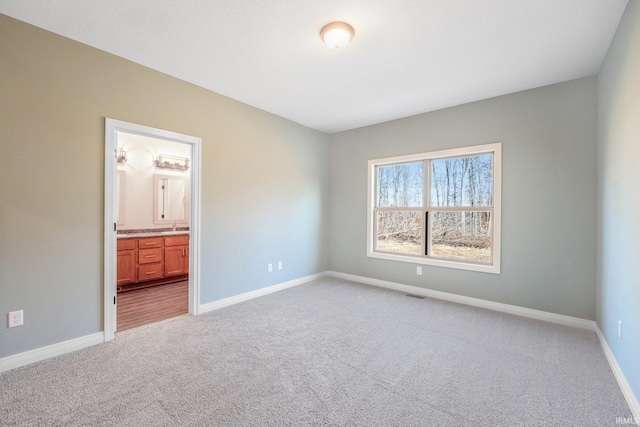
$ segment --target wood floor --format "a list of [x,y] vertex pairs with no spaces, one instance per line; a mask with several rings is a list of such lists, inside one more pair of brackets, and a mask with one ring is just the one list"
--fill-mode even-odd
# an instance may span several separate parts
[[188,281],[183,281],[153,287],[118,293],[117,306],[117,330],[118,332],[188,313]]

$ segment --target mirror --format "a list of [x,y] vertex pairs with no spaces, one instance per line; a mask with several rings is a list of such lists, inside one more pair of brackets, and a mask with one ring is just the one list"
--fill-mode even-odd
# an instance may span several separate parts
[[154,224],[173,223],[183,223],[188,222],[187,207],[187,179],[183,177],[164,175],[154,175]]

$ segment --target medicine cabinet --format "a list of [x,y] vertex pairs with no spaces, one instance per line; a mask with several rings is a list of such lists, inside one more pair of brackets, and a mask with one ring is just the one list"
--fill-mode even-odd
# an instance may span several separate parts
[[188,179],[184,177],[156,174],[154,177],[154,224],[176,223],[181,224],[188,223]]

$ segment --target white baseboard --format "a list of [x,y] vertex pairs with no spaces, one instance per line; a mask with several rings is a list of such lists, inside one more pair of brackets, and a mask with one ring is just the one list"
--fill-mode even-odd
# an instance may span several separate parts
[[101,332],[69,340],[17,354],[5,357],[0,360],[0,372],[3,372],[43,360],[104,342],[104,333]]
[[487,309],[516,315],[584,329],[594,330],[594,321],[527,308],[501,303],[439,291],[432,290],[414,286],[354,275],[332,271],[328,271],[327,275],[334,277],[399,291],[412,294],[444,300]]
[[624,396],[636,421],[636,425],[640,423],[640,403],[636,397],[618,363],[605,338],[604,335],[597,324],[595,324],[594,329],[599,339],[605,355]]
[[327,272],[322,272],[292,280],[253,291],[199,305],[198,313],[201,314],[219,309],[242,302],[279,291],[300,285],[326,276]]
[[328,276],[357,282],[399,291],[416,295],[424,296],[468,305],[521,316],[580,328],[594,331],[599,339],[605,355],[628,405],[637,424],[640,419],[640,404],[637,399],[598,325],[595,321],[583,319],[516,306],[469,297],[408,285],[333,271],[326,271]]

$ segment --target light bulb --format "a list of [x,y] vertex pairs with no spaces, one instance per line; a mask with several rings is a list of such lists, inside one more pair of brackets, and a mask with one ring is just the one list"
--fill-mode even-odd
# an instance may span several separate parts
[[353,28],[348,24],[341,22],[333,22],[323,27],[321,31],[321,37],[323,41],[330,49],[337,50],[344,48],[349,42],[353,38],[354,32]]

